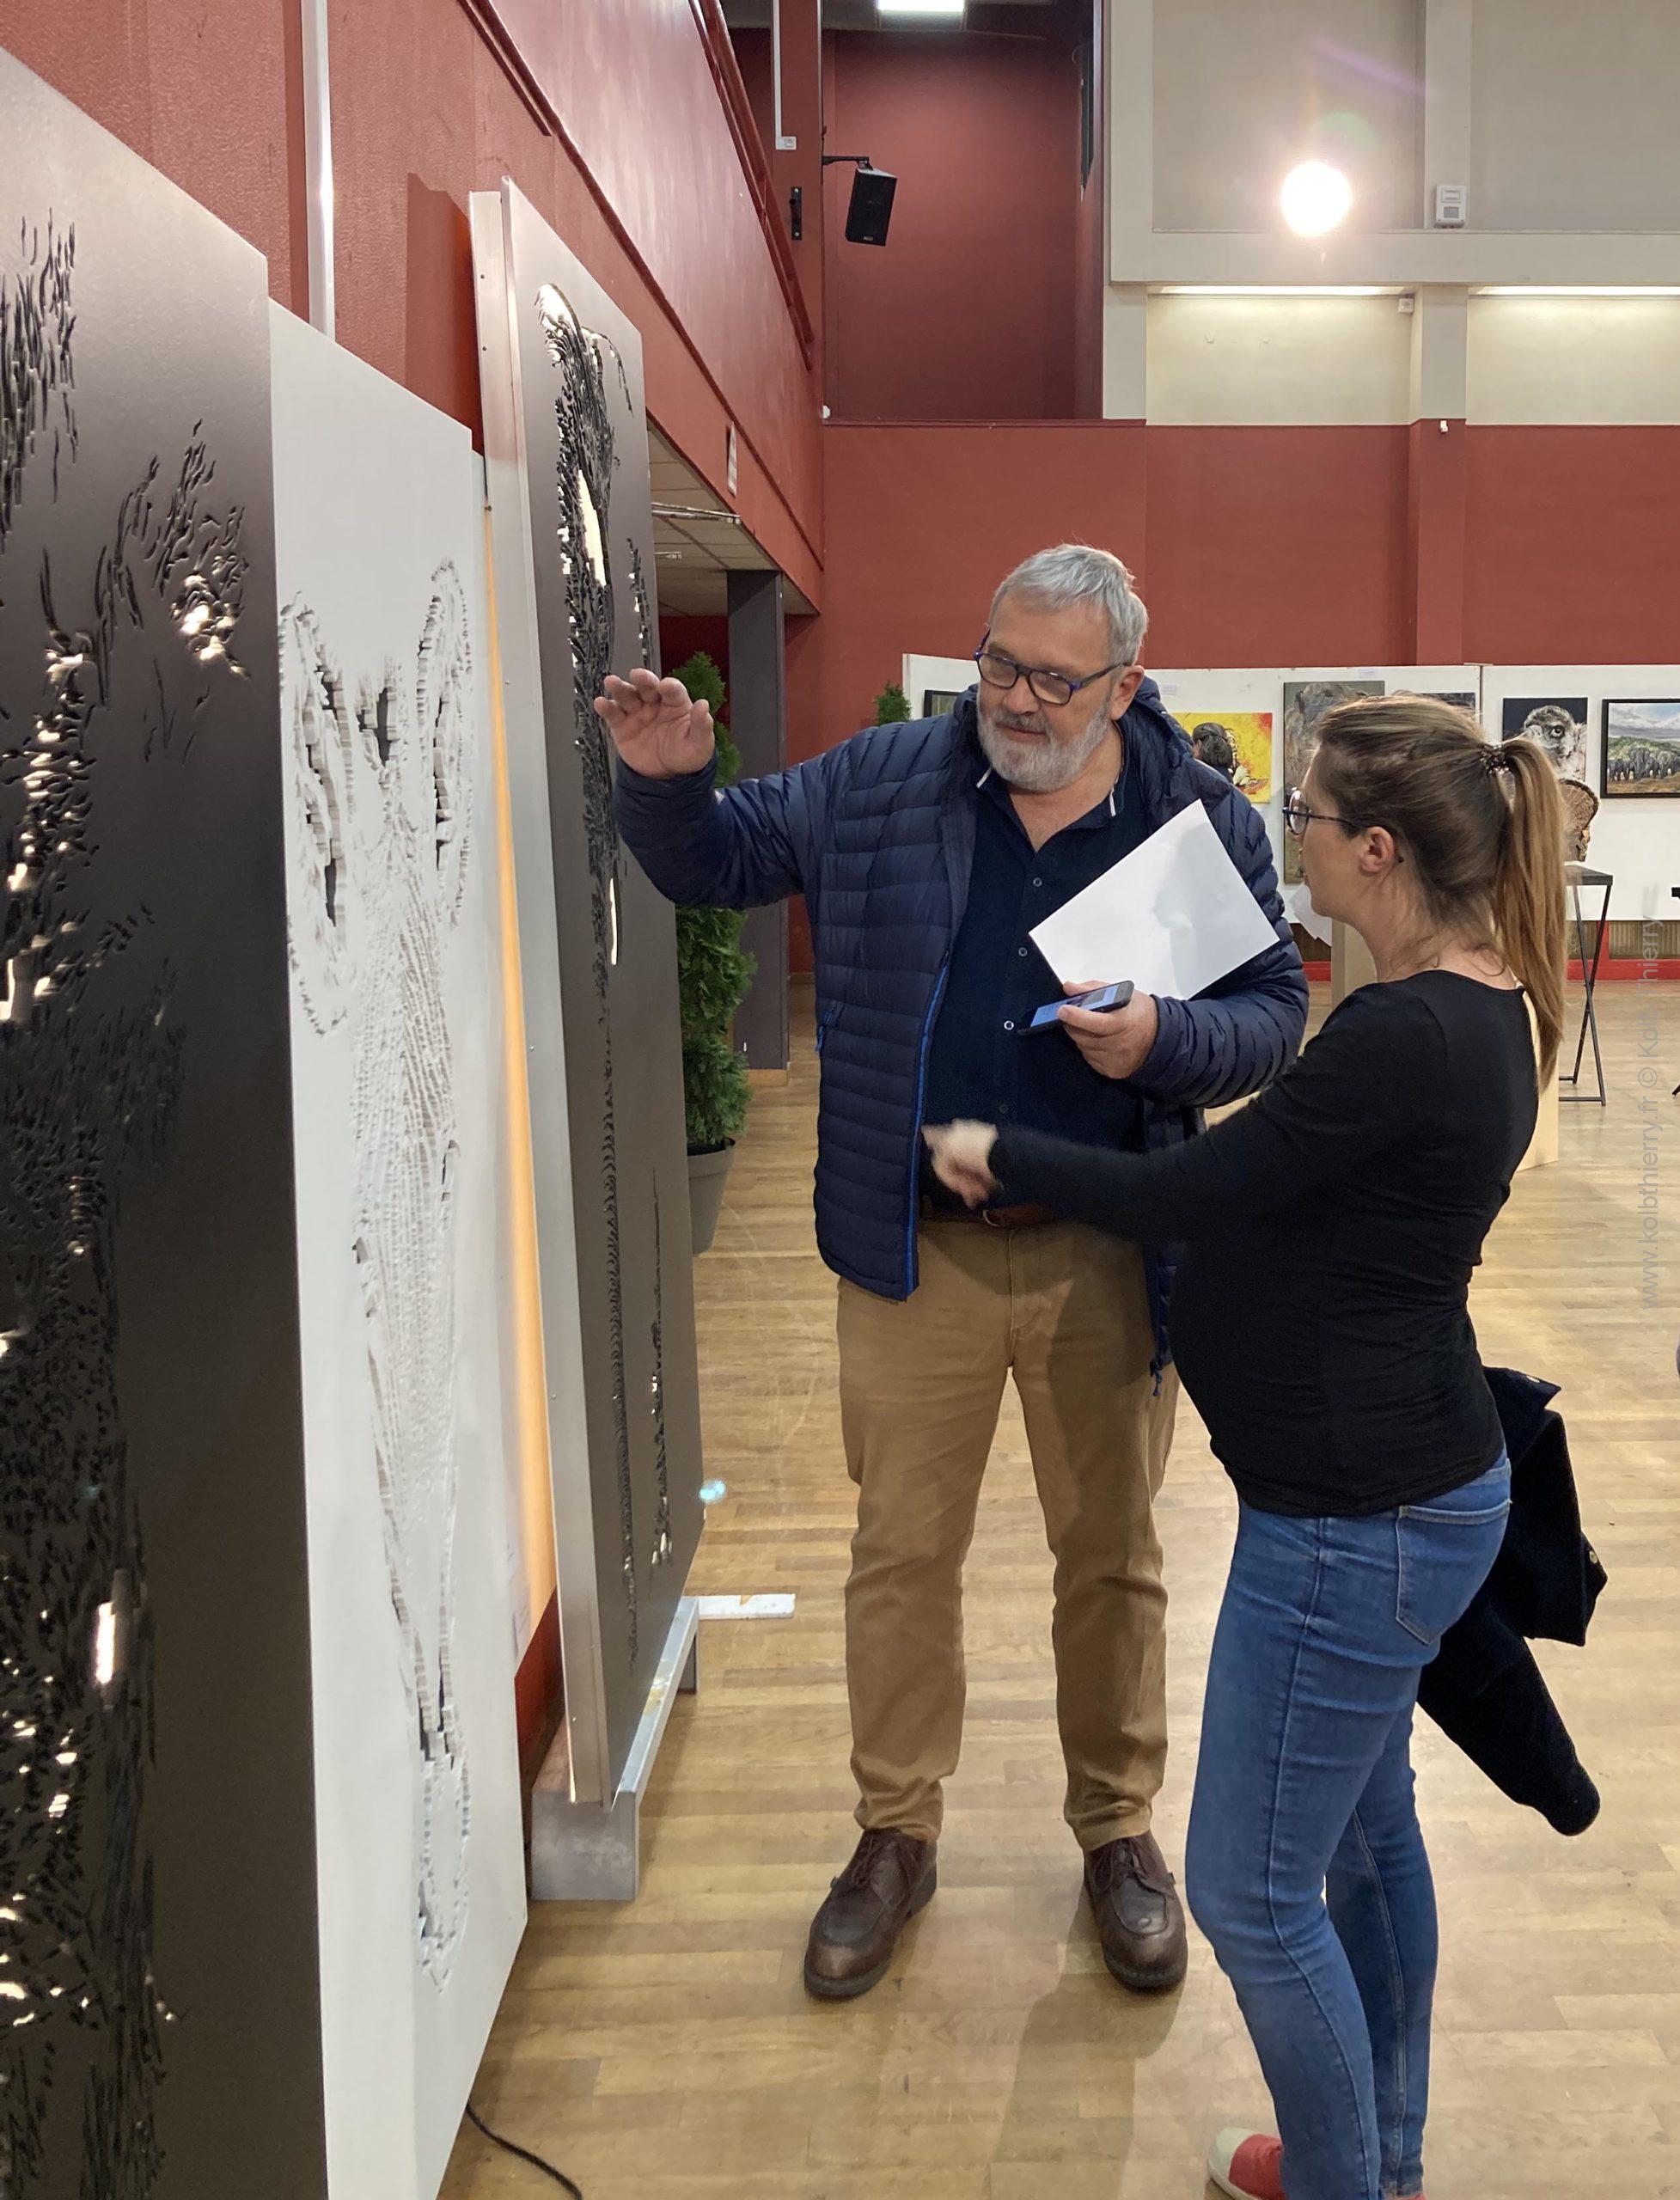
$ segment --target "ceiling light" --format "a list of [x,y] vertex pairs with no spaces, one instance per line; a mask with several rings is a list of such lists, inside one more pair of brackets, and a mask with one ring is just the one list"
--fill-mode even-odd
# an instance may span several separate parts
[[1680,285],[1546,285],[1500,284],[1478,286],[1476,296],[1541,297],[1554,296],[1603,297],[1655,297],[1680,296]]
[[964,17],[966,0],[877,0],[877,13],[881,17],[889,18],[959,21]]
[[1336,284],[1297,285],[1165,284],[1159,285],[1158,294],[1208,296],[1298,297],[1363,297],[1401,295],[1401,285]]
[[1279,200],[1286,223],[1297,234],[1305,236],[1321,236],[1339,225],[1347,217],[1353,202],[1352,186],[1344,173],[1325,162],[1314,160],[1299,164],[1285,180]]

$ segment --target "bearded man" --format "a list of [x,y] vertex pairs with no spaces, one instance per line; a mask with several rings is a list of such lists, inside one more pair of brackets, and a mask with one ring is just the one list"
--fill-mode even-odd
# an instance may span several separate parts
[[[819,1249],[836,1275],[843,1444],[858,1505],[846,1602],[847,1673],[861,1839],[813,1923],[804,1983],[825,2000],[862,1995],[887,1972],[901,1931],[934,1892],[944,1782],[957,1766],[964,1707],[962,1577],[1006,1381],[1016,1383],[1055,1568],[1052,1634],[1066,1803],[1108,1969],[1134,1991],[1170,1989],[1186,1971],[1184,1914],[1150,1823],[1166,1769],[1165,1598],[1153,1508],[1166,1462],[1176,1394],[1165,1328],[1171,1249],[1131,1245],[1031,1208],[966,1209],[924,1165],[921,1124],[981,1120],[1142,1150],[1195,1135],[1201,1108],[1247,1095],[1278,1075],[1300,1044],[1307,998],[1261,816],[1221,774],[1197,762],[1139,661],[1148,618],[1124,565],[1107,551],[1068,544],[1029,557],[997,590],[973,688],[947,716],[864,731],[786,773],[715,792],[712,722],[675,680],[609,680],[596,706],[616,741],[620,833],[657,887],[676,903],[749,908],[803,892],[814,938],[822,1078],[816,1199]],[[1063,990],[1029,937],[1034,926],[1198,800],[1277,933],[1276,944],[1191,1002],[1137,993],[1118,1011],[1062,1008],[1060,1030],[1029,1030],[1035,1011]],[[1097,983],[1127,976],[1121,938]]]

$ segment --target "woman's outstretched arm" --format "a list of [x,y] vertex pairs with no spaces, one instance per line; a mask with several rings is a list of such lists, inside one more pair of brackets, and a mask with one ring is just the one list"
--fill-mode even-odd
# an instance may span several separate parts
[[1039,1205],[1127,1238],[1158,1242],[1198,1234],[1226,1220],[1286,1211],[1296,1200],[1349,1178],[1385,1148],[1415,1134],[1429,1121],[1444,1036],[1427,1005],[1414,996],[1378,984],[1350,994],[1293,1067],[1250,1103],[1202,1135],[1171,1148],[1144,1153],[1116,1152],[1028,1130],[1009,1129],[996,1137],[989,1169],[1002,1202]]

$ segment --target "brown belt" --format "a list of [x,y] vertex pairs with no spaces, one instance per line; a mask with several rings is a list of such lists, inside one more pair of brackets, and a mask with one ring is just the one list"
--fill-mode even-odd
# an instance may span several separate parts
[[968,1221],[997,1229],[1036,1228],[1049,1225],[1061,1219],[1051,1209],[1042,1206],[1024,1205],[976,1210],[943,1207],[924,1200],[921,1209],[923,1219]]

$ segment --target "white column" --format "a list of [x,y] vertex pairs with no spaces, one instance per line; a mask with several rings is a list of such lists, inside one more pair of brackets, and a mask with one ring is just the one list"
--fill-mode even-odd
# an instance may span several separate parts
[[335,338],[335,277],[330,82],[327,0],[301,0],[308,277],[309,284],[308,317],[314,327],[330,339]]
[[1468,290],[1463,285],[1420,284],[1414,294],[1410,362],[1410,419],[1463,420],[1467,416]]
[[1109,227],[1109,276],[1117,282],[1138,282],[1146,276],[1154,220],[1153,121],[1153,41],[1154,0],[1109,0],[1107,31]]
[[[1433,224],[1435,185],[1440,183],[1470,184],[1474,0],[1424,0],[1423,42],[1424,87],[1422,185],[1425,201],[1420,219],[1426,229]],[[1477,220],[1473,199],[1468,209],[1471,225]]]
[[1109,283],[1104,292],[1103,325],[1103,415],[1105,419],[1141,420],[1147,417],[1147,295],[1142,284]]

